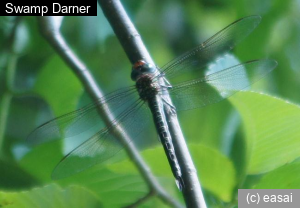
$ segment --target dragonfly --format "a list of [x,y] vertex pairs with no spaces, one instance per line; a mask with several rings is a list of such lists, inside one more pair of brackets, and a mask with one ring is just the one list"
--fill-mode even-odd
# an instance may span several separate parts
[[[160,68],[143,60],[137,61],[132,68],[131,78],[136,84],[108,94],[95,102],[77,110],[51,120],[39,126],[29,135],[28,140],[32,143],[36,144],[58,138],[68,138],[90,130],[96,125],[95,132],[65,156],[58,164],[52,173],[52,177],[56,179],[63,178],[78,173],[99,163],[103,163],[117,154],[123,148],[117,137],[120,128],[125,130],[131,138],[146,138],[146,136],[141,136],[151,121],[148,116],[153,118],[155,128],[161,142],[177,185],[181,191],[185,187],[180,166],[178,162],[166,120],[166,114],[175,114],[179,112],[203,107],[220,101],[248,87],[253,83],[259,80],[273,70],[277,65],[277,61],[269,59],[253,60],[217,70],[208,70],[212,65],[212,61],[225,56],[239,43],[243,40],[257,27],[261,20],[261,16],[249,16],[238,20],[223,29],[201,44],[176,58]],[[101,129],[96,126],[101,120],[97,111],[108,107],[114,115],[114,119]],[[199,74],[199,77],[193,78],[185,74]],[[169,96],[170,100],[165,98]]]

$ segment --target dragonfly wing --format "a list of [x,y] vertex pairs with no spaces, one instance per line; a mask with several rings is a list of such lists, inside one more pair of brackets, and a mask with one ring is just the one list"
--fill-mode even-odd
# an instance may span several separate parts
[[27,139],[28,143],[34,145],[57,139],[72,137],[92,129],[97,129],[97,131],[105,126],[100,116],[99,115],[99,111],[103,110],[107,106],[109,106],[115,116],[116,116],[138,99],[138,95],[134,87],[135,86],[131,86],[111,93],[95,102],[77,110],[61,116],[51,120],[45,123],[38,127],[29,135]]
[[162,67],[161,71],[165,74],[166,78],[174,84],[177,80],[172,80],[175,78],[181,78],[183,74],[188,72],[199,71],[206,69],[208,64],[216,59],[216,58],[224,55],[250,34],[257,26],[261,20],[261,16],[249,16],[236,21],[231,24],[216,34],[200,45],[193,49],[183,54]]
[[273,60],[257,60],[251,61],[224,69],[224,70],[209,74],[202,78],[190,81],[184,82],[180,84],[173,86],[173,88],[169,90],[172,100],[175,106],[178,111],[186,110],[203,107],[210,104],[216,103],[232,95],[237,92],[246,88],[263,77],[265,75],[271,71],[277,66],[277,62]]
[[150,112],[148,108],[144,103],[145,102],[139,100],[133,105],[122,113],[121,113],[119,117],[114,120],[110,126],[100,131],[72,151],[62,159],[53,172],[52,177],[56,179],[64,178],[74,174],[82,171],[92,166],[105,161],[109,159],[123,149],[119,139],[120,128],[124,129],[127,135],[132,138],[138,138],[145,129],[145,127],[149,127],[149,123],[151,119],[149,119]]

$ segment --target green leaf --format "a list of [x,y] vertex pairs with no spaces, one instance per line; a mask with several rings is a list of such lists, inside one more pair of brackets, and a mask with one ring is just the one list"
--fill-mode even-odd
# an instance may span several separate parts
[[20,164],[26,171],[39,180],[45,182],[50,182],[51,180],[51,174],[53,170],[58,163],[63,157],[62,153],[61,152],[61,146],[59,141],[55,141],[57,142],[52,142],[43,144],[36,147],[30,152],[26,155],[24,156],[20,162]]
[[[55,181],[64,187],[67,187],[74,184],[87,188],[95,193],[105,207],[121,207],[132,203],[148,193],[148,188],[139,175],[122,174],[114,173],[104,168],[102,164],[96,165],[82,172],[66,178]],[[60,150],[60,145],[59,141],[55,141],[38,146],[35,148],[22,159],[20,163],[23,168],[29,173],[44,183],[51,182],[51,175],[53,170],[63,156]]]
[[[234,167],[231,161],[227,157],[223,155],[218,151],[209,147],[202,145],[189,145],[189,148],[194,160],[195,165],[198,171],[199,176],[202,186],[213,193],[221,199],[227,202],[231,200],[232,191],[236,184],[236,175]],[[146,150],[142,153],[143,157],[151,168],[152,172],[156,175],[168,177],[173,177],[162,146],[154,149]],[[121,162],[116,164],[110,165],[110,169],[116,172],[121,173],[133,173],[138,174],[138,173],[134,165],[128,160],[125,160]],[[172,180],[173,184],[175,182]]]
[[[211,147],[221,149],[226,149],[223,144],[224,144],[223,139],[227,136],[225,132],[229,132],[226,128],[226,123],[228,123],[228,118],[230,115],[230,110],[232,107],[229,102],[225,101],[217,104],[209,106],[204,108],[187,111],[179,113],[179,120],[183,131],[188,142],[193,143],[199,143],[204,144]],[[234,125],[230,125],[230,130],[235,129]],[[214,130],[218,128],[218,131]]]
[[100,207],[100,203],[96,196],[87,190],[83,188],[74,186],[68,187],[67,189],[63,190],[56,185],[49,185],[42,188],[36,188],[29,191],[19,192],[0,192],[0,207],[19,208],[39,208],[43,207],[64,208],[78,208],[87,207],[91,208],[95,207],[96,208]]
[[[147,163],[151,168],[152,172],[156,175],[169,177],[173,177],[172,173],[170,168],[166,157],[164,151],[162,147],[157,147],[155,148],[146,150],[141,153],[143,157],[147,162]],[[109,165],[108,168],[113,171],[119,173],[124,173],[139,174],[137,169],[135,165],[128,159],[125,160],[121,162]]]
[[300,161],[289,164],[288,164],[272,171],[264,176],[261,180],[254,188],[257,189],[300,189]]
[[166,204],[162,201],[162,200],[156,197],[153,197],[151,198],[144,203],[139,206],[139,208],[151,208],[155,207],[164,208],[168,208],[171,206]]
[[10,162],[4,161],[0,158],[0,165],[1,169],[0,176],[0,189],[5,190],[14,190],[22,188],[32,187],[36,182],[34,178],[32,177],[26,172],[14,163]]
[[258,174],[270,171],[294,160],[300,156],[300,138],[299,140],[300,131],[299,127],[300,121],[300,110],[299,106],[289,103],[284,100],[263,94],[251,92],[241,92],[230,99],[237,108],[242,117],[247,141],[248,174]]
[[193,157],[193,160],[197,169],[200,181],[202,186],[213,193],[223,201],[228,202],[231,200],[233,190],[236,185],[236,172],[233,164],[231,160],[217,150],[203,145],[189,145],[190,151]]
[[131,204],[137,200],[144,196],[148,193],[148,188],[144,181],[140,175],[124,174],[115,173],[107,169],[100,165],[97,165],[80,173],[64,179],[57,181],[60,185],[64,186],[68,186],[71,184],[75,184],[80,185],[87,188],[95,193],[101,201],[104,207],[123,207]]
[[60,57],[56,55],[49,60],[38,75],[37,80],[34,91],[37,93],[47,101],[53,109],[56,116],[58,116],[73,110],[75,109],[83,89],[78,79],[72,72],[70,68],[63,62]]

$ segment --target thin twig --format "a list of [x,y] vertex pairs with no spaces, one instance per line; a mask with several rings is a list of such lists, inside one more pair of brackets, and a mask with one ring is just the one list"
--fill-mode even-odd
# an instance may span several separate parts
[[0,105],[0,142],[0,158],[4,159],[3,158],[5,157],[5,151],[3,151],[3,147],[5,135],[5,131],[7,126],[7,120],[8,120],[10,105],[11,107],[12,94],[8,92],[6,92],[1,96]]
[[14,20],[13,24],[14,24],[7,39],[7,41],[4,41],[3,47],[3,51],[4,53],[8,53],[7,56],[7,63],[2,75],[4,76],[3,83],[1,83],[4,89],[4,93],[2,95],[0,102],[0,154],[0,158],[1,158],[5,157],[4,152],[3,150],[2,152],[3,147],[5,132],[7,124],[7,120],[9,115],[9,111],[11,104],[11,103],[13,96],[13,87],[14,75],[16,68],[16,64],[18,56],[15,50],[14,51],[14,46],[16,39],[16,37],[17,29],[21,21],[22,17],[16,17]]
[[[108,20],[125,51],[128,57],[132,64],[142,59],[149,63],[153,64],[153,61],[141,39],[139,34],[130,20],[120,1],[121,0],[98,0],[98,4],[99,3],[105,15]],[[206,206],[201,188],[200,183],[197,176],[197,172],[192,160],[186,144],[176,115],[166,113],[166,117],[172,138],[176,155],[178,159],[179,164],[182,171],[185,187],[183,190],[183,194],[187,207],[197,208],[206,208]],[[170,98],[167,94],[167,99],[170,100]]]
[[[90,71],[78,58],[73,52],[65,41],[57,27],[54,24],[52,17],[38,17],[41,32],[57,52],[64,60],[70,67],[77,76],[82,83],[86,90],[93,99],[97,101],[103,97],[103,94],[101,90],[94,79]],[[152,191],[166,203],[173,207],[181,207],[181,205],[165,192],[151,172],[149,168],[143,160],[138,151],[132,142],[130,142],[130,138],[122,128],[118,126],[117,133],[117,137],[124,147],[128,155],[132,161],[136,166],[150,189]],[[99,112],[104,121],[107,125],[114,120],[114,117],[107,106],[102,106],[99,110]]]
[[139,199],[135,202],[130,205],[129,205],[123,208],[134,208],[142,204],[146,201],[150,199],[151,197],[155,195],[156,194],[152,191],[151,191],[143,197]]

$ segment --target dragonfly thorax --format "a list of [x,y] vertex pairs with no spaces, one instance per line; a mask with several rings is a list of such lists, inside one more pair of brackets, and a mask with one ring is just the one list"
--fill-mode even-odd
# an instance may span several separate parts
[[141,99],[145,101],[147,101],[152,98],[157,94],[159,90],[159,86],[157,82],[153,81],[153,76],[149,74],[144,74],[146,75],[140,75],[142,76],[138,79],[136,83],[136,87]]

